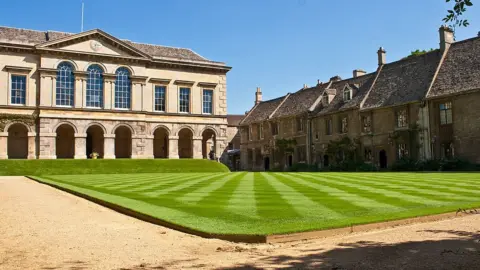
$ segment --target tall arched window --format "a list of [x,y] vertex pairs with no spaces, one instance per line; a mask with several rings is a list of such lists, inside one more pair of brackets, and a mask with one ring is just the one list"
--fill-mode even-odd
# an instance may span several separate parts
[[88,75],[86,90],[86,103],[87,107],[92,107],[99,108],[103,107],[103,69],[98,65],[90,65],[87,71]]
[[58,65],[57,69],[56,88],[56,105],[65,106],[74,106],[74,90],[75,78],[73,73],[74,69],[71,63],[63,62]]
[[122,67],[117,69],[116,73],[115,90],[115,108],[126,109],[130,109],[131,103],[131,88],[130,73],[127,68]]

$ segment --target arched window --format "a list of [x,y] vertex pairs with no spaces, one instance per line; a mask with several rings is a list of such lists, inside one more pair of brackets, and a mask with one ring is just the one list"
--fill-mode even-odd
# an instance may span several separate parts
[[117,69],[116,73],[115,90],[115,108],[126,109],[130,109],[131,99],[131,88],[130,73],[127,68],[122,67],[122,68]]
[[56,105],[63,106],[74,106],[74,88],[75,78],[73,73],[74,69],[71,63],[63,62],[58,65],[57,69],[56,90]]
[[103,107],[103,69],[98,65],[90,65],[87,71],[88,75],[86,90],[86,103],[87,107],[92,107],[99,108]]

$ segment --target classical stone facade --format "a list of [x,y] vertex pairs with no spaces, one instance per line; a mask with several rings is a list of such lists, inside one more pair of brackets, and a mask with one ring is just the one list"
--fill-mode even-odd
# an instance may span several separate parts
[[66,158],[84,159],[96,154],[101,158],[205,158],[220,157],[227,145],[227,124],[226,75],[230,68],[223,63],[208,60],[189,49],[166,47],[121,40],[97,29],[76,34],[0,27],[0,106],[2,110],[0,117],[0,158],[39,158],[43,159]]
[[[305,86],[297,91],[278,98],[261,102],[261,91],[257,88],[255,106],[251,109],[241,123],[241,138],[242,168],[249,170],[266,170],[273,166],[283,168],[291,166],[295,163],[315,164],[320,167],[338,163],[345,160],[345,152],[342,147],[349,141],[355,148],[355,159],[370,162],[381,168],[387,167],[400,158],[407,157],[420,160],[458,157],[480,164],[480,114],[477,108],[480,99],[480,37],[454,42],[452,30],[442,26],[439,30],[440,38],[440,48],[419,56],[410,56],[398,61],[390,63],[386,63],[386,52],[382,47],[377,51],[378,63],[378,70],[368,74],[362,70],[354,70],[352,78],[344,79],[334,75],[328,82],[319,82],[313,87]],[[329,145],[338,145],[345,144],[333,154]]]

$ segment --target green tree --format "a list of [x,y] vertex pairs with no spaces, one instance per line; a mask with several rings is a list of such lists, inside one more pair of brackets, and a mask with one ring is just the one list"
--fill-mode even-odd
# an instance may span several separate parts
[[[453,30],[454,34],[457,27],[466,27],[470,24],[468,20],[463,18],[464,11],[465,13],[467,9],[467,7],[472,7],[472,0],[454,0],[455,5],[454,3],[453,9],[447,10],[447,15],[442,19],[445,23],[449,23],[449,27]],[[446,0],[447,3],[451,2],[451,0]]]

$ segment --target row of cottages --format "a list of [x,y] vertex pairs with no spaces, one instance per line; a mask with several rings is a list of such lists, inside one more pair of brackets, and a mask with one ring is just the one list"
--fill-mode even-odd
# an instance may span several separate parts
[[368,74],[361,70],[354,70],[352,78],[345,79],[335,76],[325,83],[319,82],[313,87],[305,87],[298,91],[272,100],[261,101],[261,90],[257,89],[255,106],[248,112],[241,123],[241,152],[242,168],[248,170],[264,170],[289,167],[296,163],[316,164],[321,167],[337,163],[348,158],[370,162],[381,168],[386,168],[400,158],[409,157],[421,160],[457,157],[480,163],[480,112],[477,108],[480,99],[480,37],[454,42],[452,30],[442,26],[439,31],[440,37],[440,48],[422,55],[409,57],[392,63],[386,63],[386,51],[381,47],[378,52],[378,67],[376,71]]

